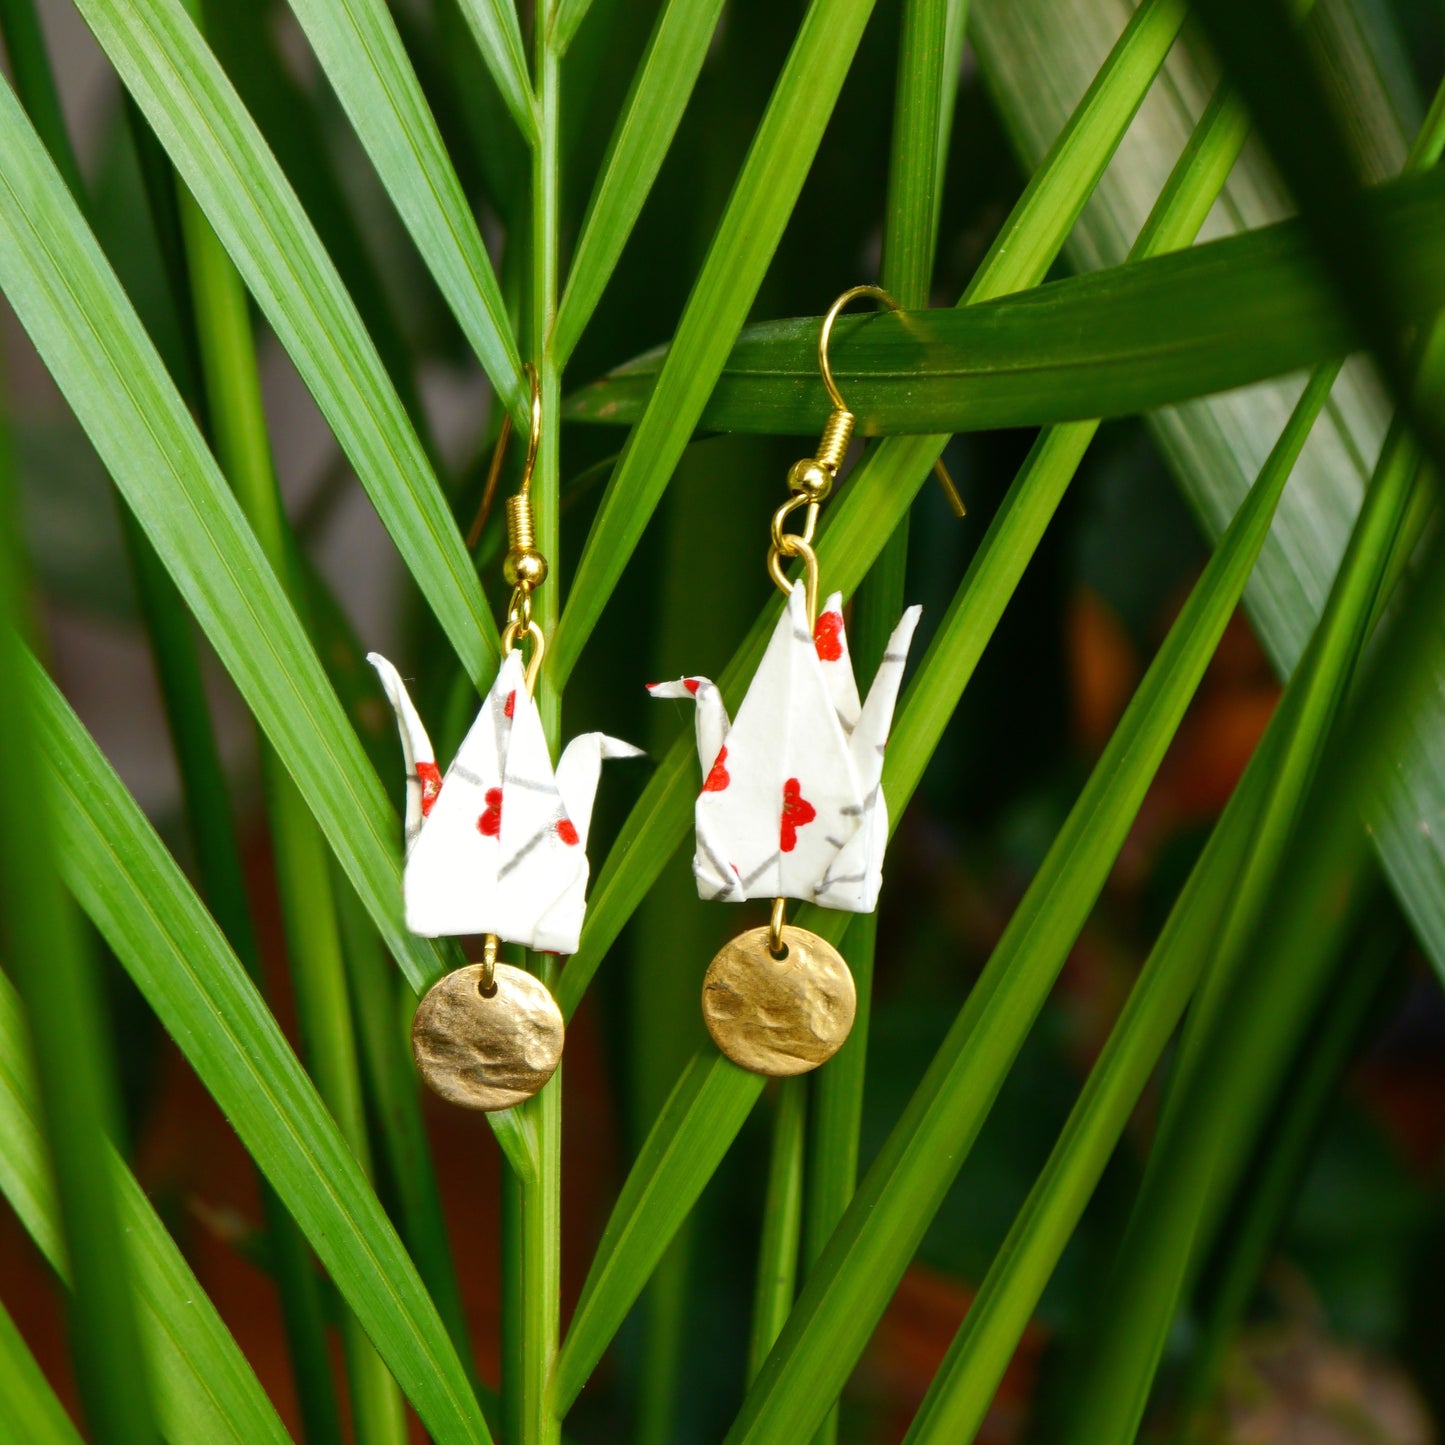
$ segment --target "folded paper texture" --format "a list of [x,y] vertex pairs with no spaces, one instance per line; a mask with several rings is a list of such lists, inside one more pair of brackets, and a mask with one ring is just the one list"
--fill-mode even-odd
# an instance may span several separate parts
[[603,760],[639,756],[641,750],[598,732],[579,736],[566,747],[554,771],[536,705],[527,690],[522,655],[514,651],[504,658],[494,684],[444,777],[440,775],[428,736],[395,667],[377,653],[368,655],[396,712],[407,768],[406,849],[404,893],[407,928],[427,937],[488,933],[542,952],[575,953],[584,917],[589,868],[585,849]]
[[701,897],[722,902],[786,896],[845,911],[870,912],[876,908],[887,836],[887,811],[880,784],[883,755],[909,646],[921,609],[908,608],[895,629],[866,700],[860,706],[838,594],[831,596],[810,633],[803,583],[795,584],[763,659],[731,726],[719,691],[709,679],[694,677],[649,686],[655,698],[693,698],[703,785],[696,804],[694,871]]

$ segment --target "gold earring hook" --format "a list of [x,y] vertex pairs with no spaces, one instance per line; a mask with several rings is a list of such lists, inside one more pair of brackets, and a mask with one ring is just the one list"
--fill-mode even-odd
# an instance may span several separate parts
[[[513,430],[511,413],[505,410],[491,458],[481,500],[465,542],[468,551],[475,549],[479,542],[493,503],[505,455]],[[539,377],[534,365],[528,362],[523,365],[530,389],[530,432],[520,488],[522,495],[529,495],[541,433],[542,409]]]
[[542,432],[542,404],[539,374],[531,361],[524,363],[524,373],[529,383],[530,397],[530,429],[527,450],[520,487],[522,493],[529,494]]
[[[834,323],[839,315],[852,301],[865,297],[876,300],[894,312],[902,310],[896,300],[883,288],[866,284],[850,288],[837,298],[823,319],[818,342],[818,363],[823,382],[834,410],[825,428],[815,461],[829,472],[830,480],[835,477],[852,435],[855,418],[846,406],[835,380],[829,359],[829,344]],[[951,476],[940,458],[933,469],[955,514],[960,517],[966,516],[966,507]],[[797,467],[806,467],[810,463],[802,462]]]
[[[525,636],[533,642],[526,669],[526,684],[529,694],[534,690],[545,649],[545,637],[538,623],[532,618],[531,594],[546,578],[548,567],[546,559],[536,546],[535,520],[530,498],[530,488],[542,431],[542,406],[539,377],[536,368],[529,362],[523,367],[530,386],[530,435],[519,490],[505,502],[508,549],[503,562],[503,577],[513,589],[506,622],[500,641],[502,656],[507,656]],[[504,414],[489,469],[482,502],[466,542],[469,549],[476,547],[492,502],[512,427],[510,412]]]

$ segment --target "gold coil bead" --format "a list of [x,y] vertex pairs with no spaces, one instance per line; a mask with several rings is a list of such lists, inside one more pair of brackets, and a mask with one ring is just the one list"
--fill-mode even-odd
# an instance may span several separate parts
[[853,435],[856,417],[844,408],[835,408],[828,419],[816,455],[816,461],[836,477]]
[[547,575],[547,562],[535,545],[535,522],[529,495],[523,492],[506,498],[506,515],[509,549],[503,564],[503,575],[510,585],[529,590],[540,585]]
[[535,545],[535,526],[534,517],[529,494],[520,493],[508,497],[506,501],[506,515],[509,549],[514,552],[534,550]]

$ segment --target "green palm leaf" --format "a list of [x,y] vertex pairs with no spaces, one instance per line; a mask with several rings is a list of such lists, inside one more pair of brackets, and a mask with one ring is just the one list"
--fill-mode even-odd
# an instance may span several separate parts
[[186,1056],[292,1214],[431,1433],[440,1440],[466,1442],[490,1438],[445,1328],[361,1169],[251,982],[150,825],[51,682],[37,666],[31,674],[38,702],[44,751],[58,784],[57,821],[66,881]]
[[527,141],[534,144],[538,133],[535,100],[528,69],[524,44],[515,6],[508,0],[458,0],[459,7],[504,101]]
[[[730,1442],[805,1437],[821,1420],[845,1381],[905,1267],[954,1178],[1101,887],[1264,542],[1284,478],[1277,475],[1274,486],[1254,491],[1227,533],[1159,652],[960,1014],[804,1286],[795,1309],[728,1437]],[[929,676],[927,657],[919,677]]]
[[[1326,597],[1388,420],[1387,408],[1366,369],[1348,366],[1303,456],[1245,599],[1253,625],[1281,677],[1289,675],[1302,654]],[[970,28],[981,64],[1026,165],[1042,155],[1130,8],[1127,0],[976,0]],[[1298,382],[1291,381],[1191,403],[1150,415],[1149,425],[1187,500],[1213,536],[1219,535],[1247,491],[1298,395]],[[1420,824],[1445,812],[1445,763],[1438,755],[1445,722],[1445,702],[1436,714],[1420,713],[1402,744],[1399,771],[1382,780],[1371,808],[1373,836],[1394,891],[1437,971],[1445,977],[1445,907],[1439,881],[1445,870],[1445,839]],[[1070,257],[1080,269],[1119,264],[1194,123],[1200,93],[1217,66],[1180,46],[1169,59],[1168,85],[1157,87],[1130,136],[1121,167],[1106,178],[1070,243]],[[1397,173],[1406,153],[1399,112],[1409,99],[1365,42],[1372,28],[1369,8],[1349,3],[1328,15],[1344,29],[1320,26],[1313,40],[1330,46],[1331,66],[1352,81],[1347,99],[1373,177]],[[1214,236],[1276,220],[1289,205],[1274,173],[1262,157],[1245,154],[1209,222]]]
[[420,992],[442,969],[442,953],[404,931],[399,914],[398,821],[292,610],[130,306],[9,89],[0,85],[0,290],[4,291],[213,645],[317,817],[333,849],[414,987]]
[[559,367],[564,367],[605,289],[664,160],[702,66],[722,8],[722,0],[667,0],[660,13],[621,113],[587,209],[555,325],[552,345]]
[[771,98],[678,327],[667,363],[613,474],[576,571],[569,602],[548,655],[548,670],[555,687],[563,686],[661,496],[747,314],[797,198],[872,7],[872,0],[812,0]]
[[497,392],[520,424],[526,419],[528,400],[512,328],[492,265],[437,127],[383,0],[292,0],[292,6],[396,208]]
[[[833,370],[864,435],[970,431],[1132,415],[1284,375],[1342,356],[1361,344],[1314,261],[1312,243],[1300,222],[1288,222],[1194,248],[1083,275],[971,307],[840,319],[830,350]],[[741,334],[697,423],[704,429],[784,434],[820,431],[830,409],[816,365],[817,316],[752,325]],[[1436,242],[1445,218],[1445,179],[1435,173],[1378,188],[1367,203],[1408,292],[1412,320],[1428,317],[1445,301],[1445,265]],[[666,347],[629,362],[569,399],[566,414],[577,420],[630,424],[641,414],[666,362]]]
[[480,684],[496,661],[496,628],[465,549],[417,436],[328,257],[271,153],[179,0],[85,0],[82,13],[216,231],[346,452],[410,571],[473,680]]
[[547,43],[550,50],[559,57],[565,54],[590,9],[591,0],[558,0],[549,6]]
[[[171,1441],[232,1441],[236,1445],[289,1442],[290,1438],[250,1366],[124,1162],[112,1149],[110,1155],[120,1214],[133,1269],[145,1347],[161,1428]],[[0,977],[0,1188],[40,1251],[63,1277],[67,1268],[56,1205],[46,1161],[28,1043],[17,1000],[7,983]],[[36,1437],[13,1431],[2,1438],[27,1442]],[[10,1399],[8,1386],[0,1397]]]
[[81,1439],[6,1311],[0,1305],[0,1428],[5,1438],[33,1445],[81,1445]]

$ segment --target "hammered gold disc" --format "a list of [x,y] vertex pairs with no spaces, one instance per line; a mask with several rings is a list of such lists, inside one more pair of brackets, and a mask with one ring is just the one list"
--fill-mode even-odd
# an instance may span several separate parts
[[495,991],[488,997],[479,992],[485,965],[475,964],[452,972],[435,984],[421,1001],[412,1023],[412,1050],[419,1071],[429,1087],[449,1101],[465,1107],[489,1112],[510,1108],[537,1093],[554,1073],[563,1048],[564,1022],[554,998],[542,982],[522,969],[499,962],[495,967]]
[[856,989],[844,959],[827,941],[806,930],[784,925],[781,935],[787,954],[775,959],[770,950],[770,928],[761,927],[736,936],[712,959],[703,984],[703,1011],[707,1028],[718,1048],[733,1062],[752,1072],[774,1077],[795,1076],[820,1066],[842,1046],[852,1027],[856,1009]]

